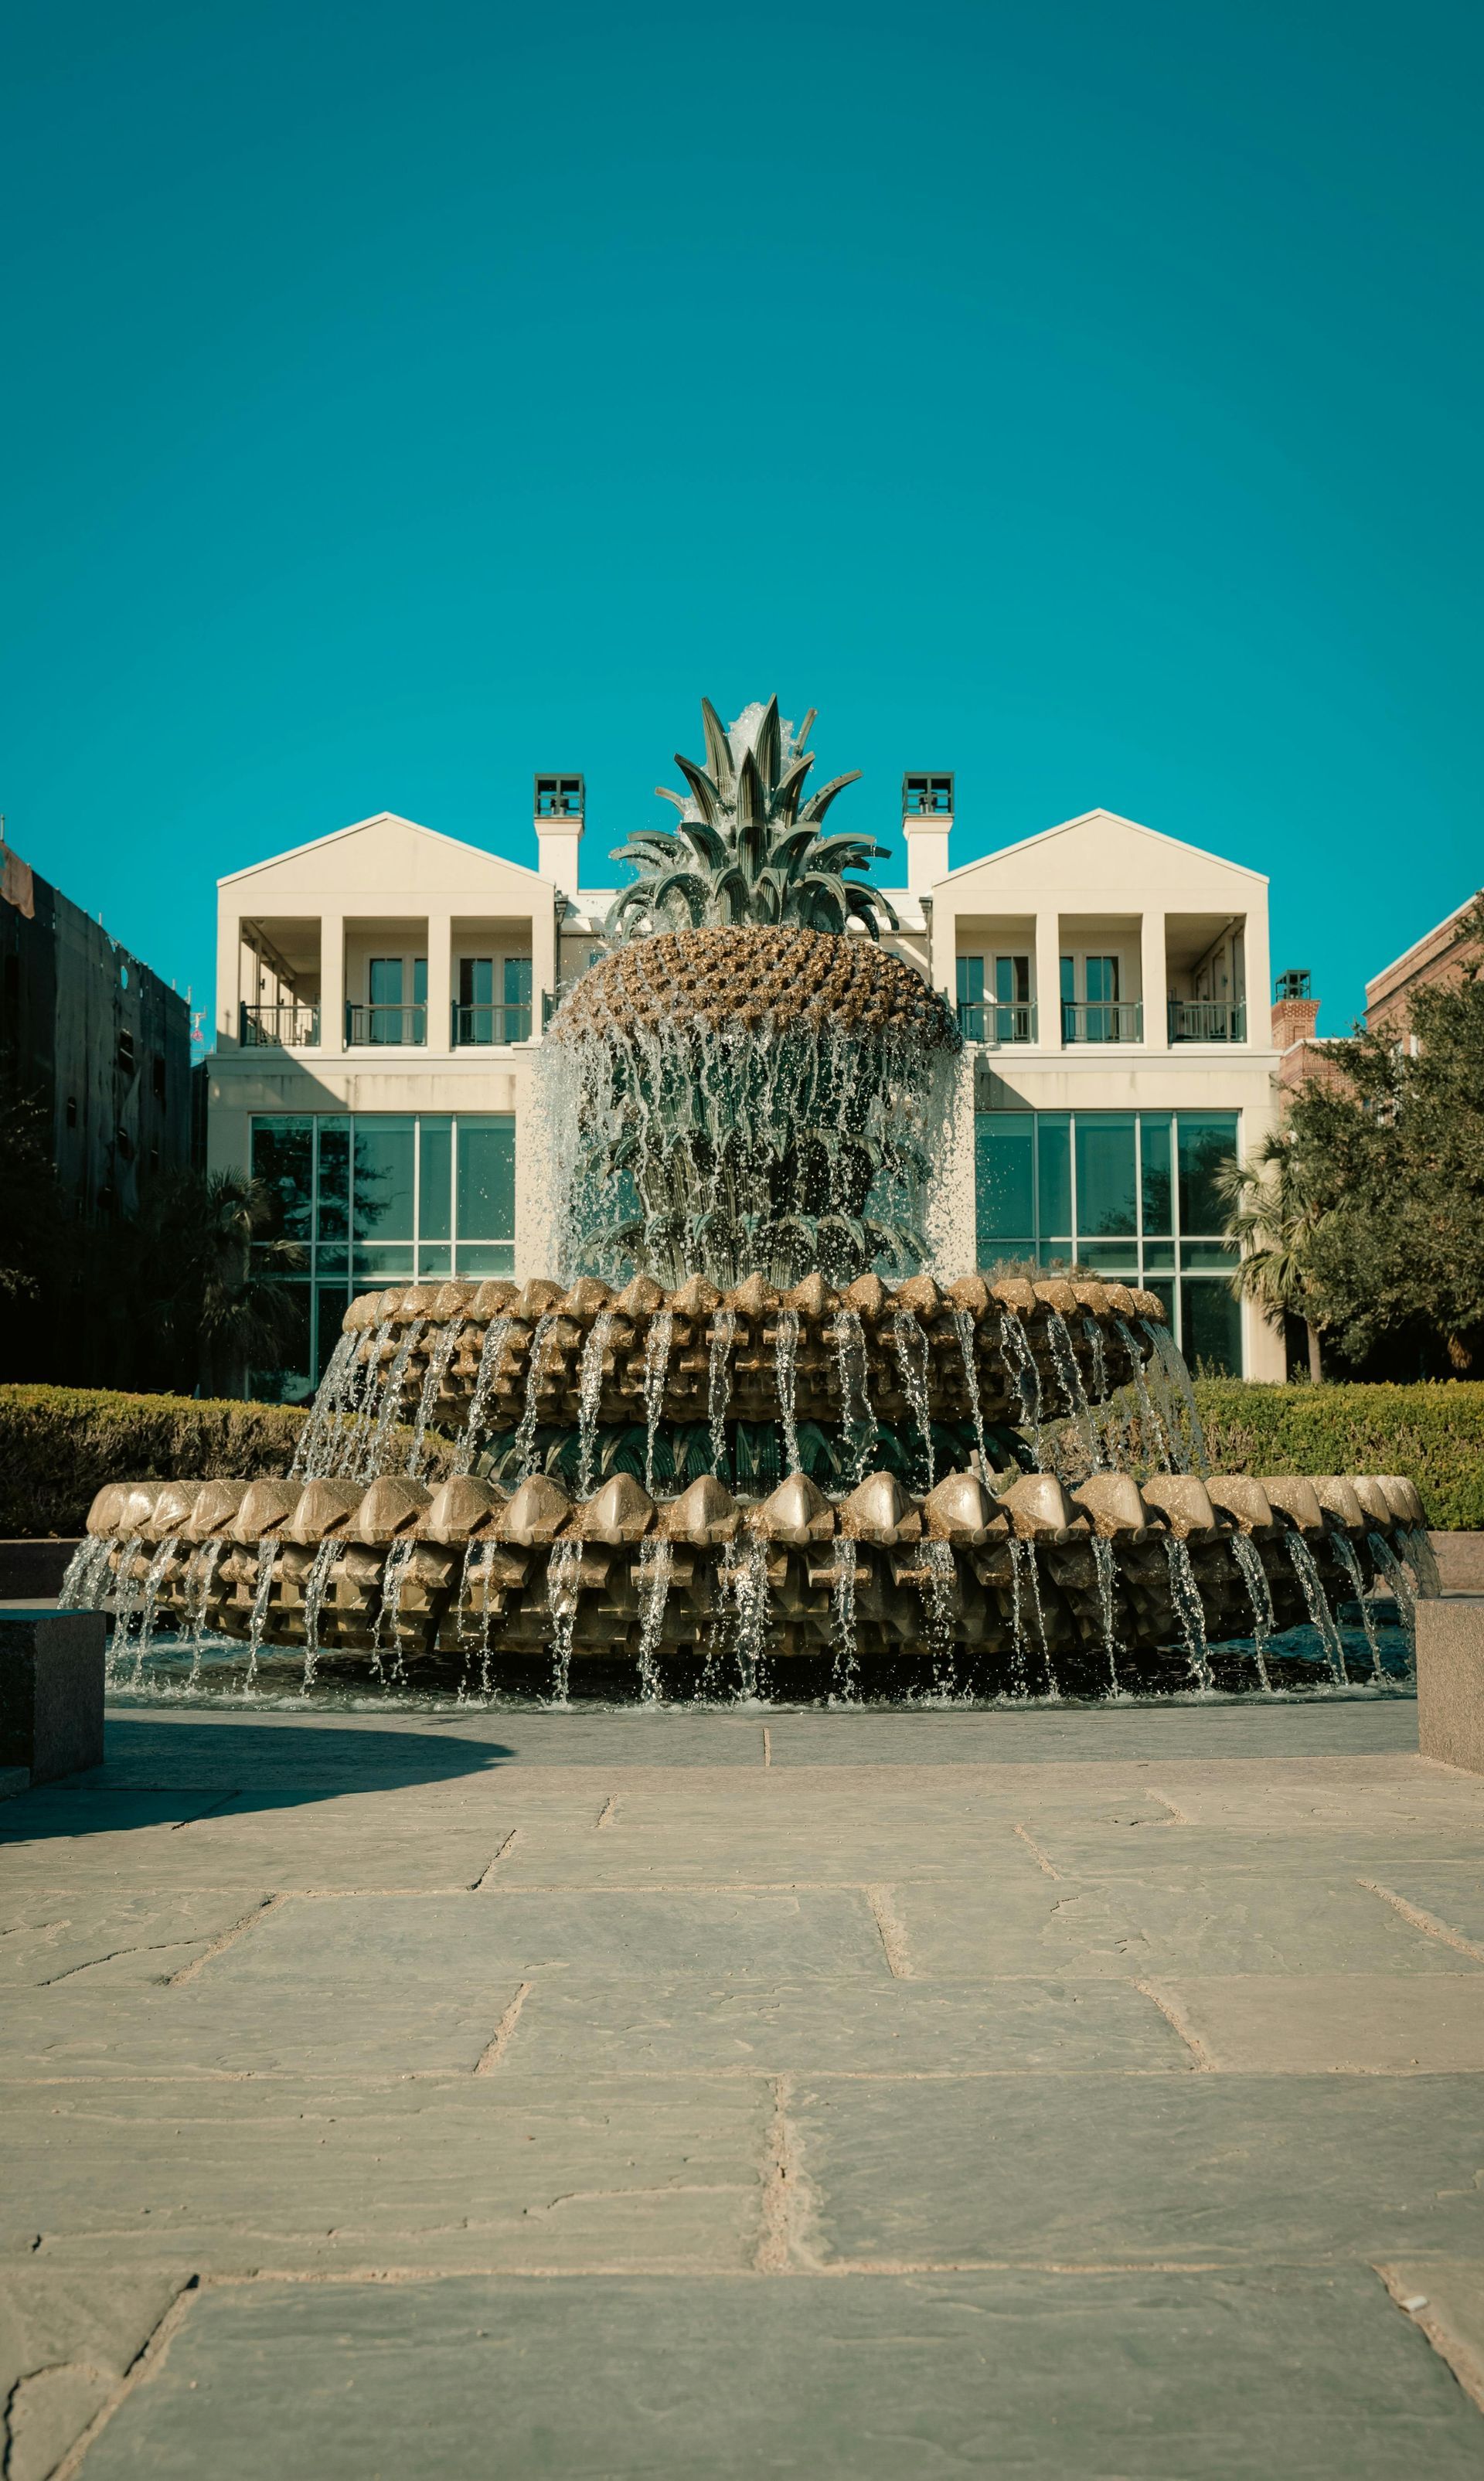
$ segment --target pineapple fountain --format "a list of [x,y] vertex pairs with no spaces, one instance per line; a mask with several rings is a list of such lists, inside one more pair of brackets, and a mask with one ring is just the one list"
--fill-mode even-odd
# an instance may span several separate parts
[[1134,1688],[1269,1687],[1314,1672],[1284,1638],[1298,1627],[1334,1684],[1387,1676],[1371,1588],[1386,1586],[1403,1617],[1435,1583],[1417,1492],[1400,1478],[1208,1476],[1193,1395],[1157,1297],[1114,1283],[977,1272],[942,1284],[925,1270],[924,1197],[953,1112],[960,1037],[944,1001],[878,940],[892,907],[860,874],[885,855],[872,841],[824,828],[847,774],[808,795],[812,756],[772,699],[726,727],[704,700],[705,765],[681,758],[676,828],[638,834],[618,856],[636,870],[610,917],[610,950],[563,999],[541,1049],[567,1259],[559,1278],[403,1287],[356,1299],[286,1478],[115,1486],[99,1494],[66,1593],[113,1607],[115,1680],[247,1685],[288,1654],[303,1681],[569,1694],[575,1678],[638,1695],[1118,1695]]

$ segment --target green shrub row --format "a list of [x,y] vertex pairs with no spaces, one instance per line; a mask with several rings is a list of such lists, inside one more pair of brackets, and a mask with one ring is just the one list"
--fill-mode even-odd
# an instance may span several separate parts
[[1421,1496],[1430,1528],[1441,1530],[1484,1528],[1484,1382],[1453,1381],[1408,1384],[1336,1383],[1273,1385],[1207,1378],[1194,1383],[1211,1472],[1259,1475],[1398,1474],[1412,1478]]
[[[300,1408],[57,1387],[0,1385],[0,1537],[78,1534],[95,1493],[108,1482],[151,1479],[274,1476],[287,1472],[306,1414]],[[1265,1385],[1214,1378],[1194,1385],[1212,1472],[1256,1474],[1397,1473],[1411,1476],[1420,1492],[1431,1527],[1442,1530],[1484,1528],[1484,1383]],[[446,1467],[438,1446],[430,1441],[430,1478]]]

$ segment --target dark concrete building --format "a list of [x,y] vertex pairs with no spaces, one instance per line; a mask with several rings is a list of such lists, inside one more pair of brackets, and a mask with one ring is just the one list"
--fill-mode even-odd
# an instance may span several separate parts
[[192,1147],[190,1016],[187,1001],[112,938],[103,927],[43,879],[9,846],[0,844],[0,1074],[13,1091],[37,1101],[49,1117],[59,1182],[81,1222],[133,1214],[149,1174],[188,1164]]

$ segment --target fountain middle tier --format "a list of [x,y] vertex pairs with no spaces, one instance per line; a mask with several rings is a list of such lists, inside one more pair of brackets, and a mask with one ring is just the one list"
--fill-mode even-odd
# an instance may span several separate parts
[[357,1470],[336,1459],[337,1435],[377,1399],[386,1425],[404,1415],[456,1436],[473,1427],[463,1461],[476,1462],[484,1438],[542,1427],[578,1431],[625,1423],[716,1424],[718,1401],[730,1422],[849,1423],[842,1399],[842,1366],[850,1366],[879,1418],[909,1428],[926,1401],[935,1421],[1001,1428],[1023,1422],[1028,1372],[1033,1372],[1049,1422],[1131,1381],[1155,1353],[1165,1312],[1157,1296],[1114,1282],[962,1278],[943,1288],[925,1274],[890,1286],[872,1273],[837,1293],[818,1274],[782,1293],[756,1274],[725,1293],[701,1275],[669,1292],[643,1275],[615,1293],[598,1279],[419,1285],[358,1297],[346,1316],[353,1346],[337,1372],[338,1401],[320,1414],[308,1471]]
[[1313,1578],[1336,1606],[1389,1577],[1420,1519],[1415,1492],[1403,1481],[1159,1476],[1140,1488],[1128,1475],[1101,1473],[1071,1493],[1051,1475],[1023,1476],[996,1494],[972,1473],[952,1474],[921,1499],[882,1472],[833,1502],[800,1473],[761,1501],[739,1500],[712,1475],[662,1503],[625,1473],[581,1502],[544,1475],[507,1496],[482,1476],[457,1476],[434,1491],[404,1476],[369,1487],[339,1481],[117,1485],[98,1496],[89,1530],[109,1548],[92,1588],[127,1620],[148,1586],[151,1631],[205,1630],[250,1645],[306,1648],[309,1671],[347,1656],[402,1680],[458,1658],[483,1680],[558,1654],[561,1664],[630,1658],[652,1694],[666,1659],[717,1676],[744,1616],[749,1679],[799,1658],[838,1656],[842,1608],[848,1606],[853,1658],[893,1660],[931,1641],[934,1678],[950,1670],[983,1690],[1138,1685],[1158,1652],[1186,1663],[1192,1689],[1208,1683],[1206,1647],[1252,1635],[1259,1597],[1263,1633],[1305,1625]]

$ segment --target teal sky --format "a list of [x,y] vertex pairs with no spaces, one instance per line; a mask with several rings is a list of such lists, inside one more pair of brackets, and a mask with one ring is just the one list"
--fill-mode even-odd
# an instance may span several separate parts
[[11,5],[0,65],[6,203],[5,584],[0,614],[0,804],[17,849],[166,975],[209,1000],[215,875],[385,806],[528,860],[531,773],[583,769],[600,851],[650,814],[672,749],[696,747],[702,691],[728,714],[776,688],[788,715],[817,704],[823,772],[863,767],[850,823],[892,837],[904,767],[957,769],[960,861],[1100,802],[1272,874],[1275,968],[1309,964],[1336,1032],[1377,969],[1484,881],[1478,824],[1481,13],[1467,5],[951,0],[734,7],[456,6]]

